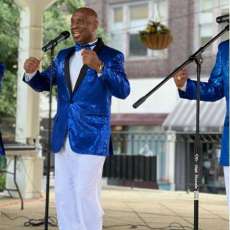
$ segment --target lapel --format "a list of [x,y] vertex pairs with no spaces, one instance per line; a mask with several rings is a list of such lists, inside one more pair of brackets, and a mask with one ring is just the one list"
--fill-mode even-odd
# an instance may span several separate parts
[[70,74],[69,64],[70,58],[74,53],[75,52],[75,48],[73,47],[69,52],[66,57],[65,60],[64,68],[65,74],[64,74],[67,87],[68,88],[70,97],[71,97],[72,91],[71,81]]
[[[70,75],[69,62],[70,58],[73,54],[75,51],[75,49],[71,50],[70,51],[66,57],[65,60],[65,77],[67,86],[69,90],[69,92],[71,96],[71,98],[76,91],[77,91],[85,76],[88,69],[88,66],[84,64],[81,69],[79,75],[77,79],[77,81],[74,87],[74,89],[72,92],[71,80]],[[93,50],[98,54],[96,55],[98,55],[101,49],[104,45],[104,44],[101,38],[98,38],[96,45]]]

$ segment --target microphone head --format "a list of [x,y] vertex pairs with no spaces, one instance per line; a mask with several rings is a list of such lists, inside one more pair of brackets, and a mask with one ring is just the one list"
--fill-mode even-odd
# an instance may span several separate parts
[[62,32],[54,39],[50,41],[45,45],[42,48],[43,51],[46,52],[51,49],[55,47],[57,44],[66,39],[70,36],[70,33],[68,31],[64,31]]
[[61,33],[61,37],[62,35],[65,39],[69,37],[70,36],[70,32],[66,31],[64,31]]
[[229,23],[229,13],[222,15],[217,17],[216,20],[216,22],[220,24],[221,23]]

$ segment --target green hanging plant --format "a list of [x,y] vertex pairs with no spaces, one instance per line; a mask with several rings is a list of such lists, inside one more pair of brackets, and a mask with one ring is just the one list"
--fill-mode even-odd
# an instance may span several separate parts
[[173,39],[171,32],[168,27],[160,23],[161,22],[150,21],[147,26],[145,30],[139,32],[140,38],[143,43],[147,48],[152,49],[158,49],[156,50],[168,48]]

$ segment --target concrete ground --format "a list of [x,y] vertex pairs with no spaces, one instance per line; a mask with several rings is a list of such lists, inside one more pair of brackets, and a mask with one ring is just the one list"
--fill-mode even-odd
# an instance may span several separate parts
[[[120,187],[104,186],[102,194],[102,201],[105,212],[104,219],[104,230],[122,230],[135,229],[146,230],[150,229],[159,230],[184,230],[193,229],[193,193],[188,194],[184,192],[171,192],[146,189],[135,189]],[[25,200],[25,208],[22,212],[20,209],[20,201],[16,199],[0,196],[0,230],[33,230],[31,229],[39,230],[44,229],[44,225],[37,227],[24,227],[24,222],[29,218],[33,218],[37,219],[44,217],[44,206],[45,202],[44,197],[34,200]],[[227,212],[227,208],[225,196],[221,195],[200,194],[200,220],[200,230],[229,230],[229,218]],[[50,208],[50,215],[55,215],[54,193],[51,191]],[[59,228],[50,226],[49,230],[56,230]]]

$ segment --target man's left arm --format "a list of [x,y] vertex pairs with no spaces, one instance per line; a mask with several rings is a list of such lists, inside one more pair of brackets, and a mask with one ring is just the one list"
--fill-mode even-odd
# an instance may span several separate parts
[[83,63],[96,70],[98,74],[98,76],[106,85],[110,91],[112,95],[119,98],[124,99],[129,95],[130,91],[130,87],[124,68],[124,57],[122,53],[118,53],[112,60],[107,63],[103,63],[99,58],[95,52],[90,50],[86,50],[82,51]]
[[124,99],[130,94],[130,85],[128,79],[127,81],[127,76],[124,69],[124,54],[120,53],[114,57],[112,61],[107,64],[103,66],[100,78],[103,80],[111,92],[112,95],[119,98]]

